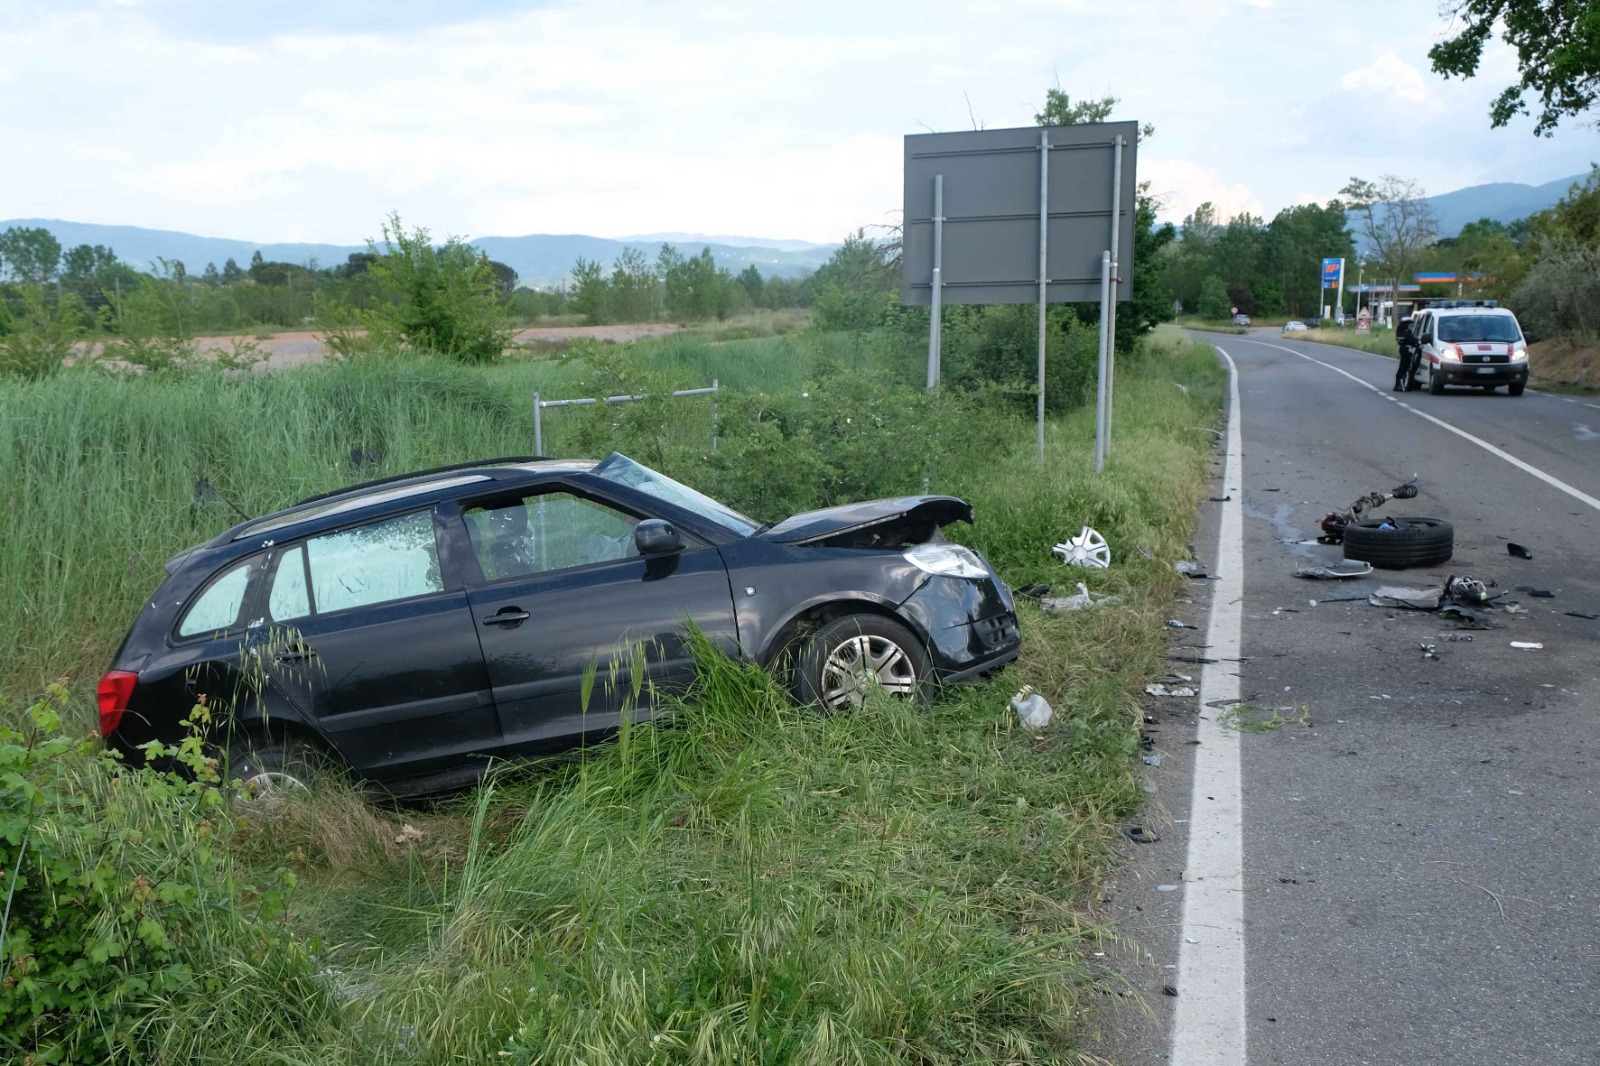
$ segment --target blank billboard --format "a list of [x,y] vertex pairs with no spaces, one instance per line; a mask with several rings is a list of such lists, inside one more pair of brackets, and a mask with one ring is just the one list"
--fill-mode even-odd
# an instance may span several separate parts
[[1100,299],[1101,256],[1110,248],[1116,137],[1123,137],[1118,261],[1121,278],[1114,299],[1131,299],[1138,123],[1128,122],[913,135],[905,136],[902,304],[928,306],[932,297],[934,177],[943,175],[942,302],[949,304],[1028,303],[1038,300],[1040,189],[1040,133],[1048,134],[1047,302],[1092,302]]

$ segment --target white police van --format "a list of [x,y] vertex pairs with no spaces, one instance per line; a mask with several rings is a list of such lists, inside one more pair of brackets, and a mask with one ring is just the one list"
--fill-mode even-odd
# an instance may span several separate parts
[[1412,328],[1422,348],[1422,367],[1427,374],[1430,393],[1440,394],[1447,385],[1478,387],[1490,392],[1504,384],[1512,397],[1523,394],[1529,374],[1527,343],[1514,314],[1493,301],[1436,301],[1414,315]]

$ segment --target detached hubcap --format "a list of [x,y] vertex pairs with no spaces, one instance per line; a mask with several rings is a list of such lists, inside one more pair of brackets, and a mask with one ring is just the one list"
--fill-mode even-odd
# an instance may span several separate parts
[[917,680],[913,664],[904,651],[893,641],[880,636],[859,635],[840,643],[829,656],[822,670],[822,703],[829,710],[861,707],[874,685],[893,696],[908,698],[915,696]]

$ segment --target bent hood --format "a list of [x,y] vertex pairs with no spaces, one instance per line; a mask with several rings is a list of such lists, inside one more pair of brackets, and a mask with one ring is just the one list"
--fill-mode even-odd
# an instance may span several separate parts
[[896,548],[925,542],[933,538],[941,527],[957,521],[973,522],[971,505],[957,498],[945,496],[910,496],[857,503],[807,512],[789,518],[759,534],[762,538],[782,544],[874,548]]

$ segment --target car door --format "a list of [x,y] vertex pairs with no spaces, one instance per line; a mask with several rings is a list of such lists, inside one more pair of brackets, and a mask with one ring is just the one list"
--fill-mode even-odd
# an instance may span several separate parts
[[716,548],[682,533],[683,551],[663,556],[641,557],[634,543],[634,528],[644,515],[565,483],[551,484],[463,502],[459,533],[469,548],[468,594],[509,752],[526,754],[559,748],[616,726],[625,710],[649,711],[652,689],[682,689],[693,678],[684,631],[690,621],[726,652],[737,654],[738,640],[727,573]]
[[503,743],[467,594],[459,585],[447,589],[440,565],[435,516],[430,508],[311,537],[276,549],[268,588],[261,658],[271,679],[322,732],[356,770],[377,779],[395,779],[455,769],[502,753]]
[[1434,328],[1433,324],[1434,316],[1425,312],[1415,324],[1414,332],[1417,337],[1419,346],[1422,350],[1422,362],[1431,365],[1437,363],[1433,332]]

